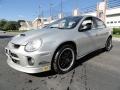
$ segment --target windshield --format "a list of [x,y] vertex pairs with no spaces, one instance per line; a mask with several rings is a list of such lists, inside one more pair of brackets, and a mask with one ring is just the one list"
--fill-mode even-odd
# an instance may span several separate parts
[[76,27],[76,26],[82,18],[82,16],[78,16],[76,17],[66,17],[62,19],[58,20],[55,22],[47,26],[47,28],[53,28],[66,29],[71,29],[75,27]]

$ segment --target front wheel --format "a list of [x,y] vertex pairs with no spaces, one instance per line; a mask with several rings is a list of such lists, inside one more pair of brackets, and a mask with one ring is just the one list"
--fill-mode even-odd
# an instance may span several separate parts
[[66,73],[71,70],[74,65],[76,57],[75,51],[73,47],[70,45],[66,45],[62,46],[59,50],[58,49],[54,56],[52,65],[55,72],[59,73],[60,74]]
[[112,48],[112,37],[109,37],[106,42],[105,46],[105,50],[108,51],[110,51]]

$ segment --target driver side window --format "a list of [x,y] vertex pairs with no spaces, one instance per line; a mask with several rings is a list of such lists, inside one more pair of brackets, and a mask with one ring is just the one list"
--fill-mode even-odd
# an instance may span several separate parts
[[94,26],[94,24],[92,18],[93,17],[89,17],[85,19],[80,26],[79,30],[82,31],[80,30],[84,31],[96,28]]

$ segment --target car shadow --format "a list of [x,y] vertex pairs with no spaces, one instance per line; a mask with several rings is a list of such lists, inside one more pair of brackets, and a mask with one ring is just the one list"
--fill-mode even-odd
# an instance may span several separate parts
[[53,71],[51,69],[50,71],[42,72],[41,73],[29,74],[30,75],[38,77],[47,77],[52,76],[57,74]]
[[10,36],[4,35],[5,36],[0,36],[0,39],[11,38],[14,36]]
[[[96,56],[100,55],[102,53],[106,51],[102,49],[98,49],[100,50],[97,50],[91,53],[76,61],[74,66],[72,70],[71,71],[78,67],[79,66],[80,66],[85,62],[86,62],[91,59],[95,57]],[[52,76],[57,74],[53,71],[51,70],[49,71],[40,73],[32,74],[28,74],[30,75],[38,77],[47,77]]]
[[104,52],[106,51],[104,49],[100,49],[95,51],[91,53],[90,53],[87,55],[83,57],[76,61],[74,66],[73,69],[74,69],[81,65],[85,62],[86,62],[91,59],[94,58],[94,57],[99,55],[103,53]]

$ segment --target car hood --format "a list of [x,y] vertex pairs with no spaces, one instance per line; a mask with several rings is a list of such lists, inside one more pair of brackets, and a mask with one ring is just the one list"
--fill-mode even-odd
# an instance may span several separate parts
[[59,33],[57,32],[62,30],[56,29],[51,29],[43,28],[45,29],[38,30],[34,30],[25,32],[18,35],[12,38],[13,39],[9,42],[16,44],[23,45],[25,45],[30,41],[37,39],[41,39],[45,36],[47,36],[47,37],[52,34],[53,36],[55,33]]

